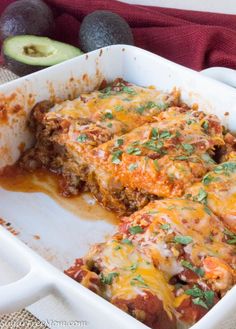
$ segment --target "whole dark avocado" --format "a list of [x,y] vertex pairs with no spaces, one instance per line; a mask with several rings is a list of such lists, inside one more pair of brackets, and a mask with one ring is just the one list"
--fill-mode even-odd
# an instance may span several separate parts
[[80,46],[84,52],[88,52],[103,47],[116,44],[124,44],[133,45],[134,41],[131,29],[126,21],[120,16],[110,11],[97,10],[86,16],[83,21],[81,25],[79,34]]
[[54,29],[54,19],[52,11],[43,1],[39,0],[19,0],[12,3],[5,9],[0,18],[0,39],[3,40],[10,36],[21,35],[27,35],[50,36]]

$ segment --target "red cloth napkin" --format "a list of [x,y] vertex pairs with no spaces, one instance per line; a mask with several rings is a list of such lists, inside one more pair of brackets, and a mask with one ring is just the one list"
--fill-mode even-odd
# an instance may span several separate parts
[[[120,15],[127,20],[133,31],[136,46],[143,48],[183,65],[198,70],[213,66],[223,66],[236,69],[236,15],[230,15],[198,12],[136,5],[131,5],[112,0],[46,0],[47,4],[52,8],[55,15],[56,23],[56,30],[53,38],[79,46],[78,33],[80,24],[85,15],[95,10],[101,9],[106,10],[110,10]],[[6,6],[15,0],[0,0],[0,14]]]

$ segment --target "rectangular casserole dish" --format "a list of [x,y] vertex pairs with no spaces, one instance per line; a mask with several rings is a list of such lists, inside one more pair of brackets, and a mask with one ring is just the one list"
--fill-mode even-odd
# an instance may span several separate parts
[[[70,212],[45,194],[34,193],[11,192],[0,188],[0,216],[18,232],[18,239],[12,236],[2,227],[0,231],[1,258],[12,268],[17,268],[19,280],[0,286],[0,306],[0,313],[11,312],[31,304],[42,298],[42,300],[28,308],[42,320],[53,319],[60,321],[81,321],[78,325],[93,329],[120,328],[143,328],[147,327],[67,277],[61,272],[71,264],[74,258],[84,255],[92,243],[103,241],[106,234],[114,232],[114,225],[106,219],[104,214],[99,214],[95,220],[85,219]],[[180,88],[183,99],[189,104],[197,103],[206,112],[216,114],[225,126],[235,133],[236,129],[236,93],[234,89],[141,49],[130,46],[117,45],[98,50],[9,83],[0,87],[0,168],[14,163],[18,158],[23,145],[28,148],[34,141],[25,125],[32,105],[42,100],[58,97],[63,99],[76,97],[79,93],[95,89],[103,79],[110,81],[118,77],[142,86],[154,85],[159,89],[169,91],[174,87]],[[204,317],[192,329],[227,328],[227,322],[233,315],[236,309],[236,286]],[[65,325],[49,321],[45,323],[51,327],[65,327]],[[18,241],[23,241],[28,247]],[[37,235],[41,239],[34,239]],[[93,201],[87,198],[88,203]]]

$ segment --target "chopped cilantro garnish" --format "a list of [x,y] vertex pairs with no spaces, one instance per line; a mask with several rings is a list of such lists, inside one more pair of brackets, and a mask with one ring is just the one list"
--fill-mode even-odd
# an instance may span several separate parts
[[189,289],[185,291],[185,295],[186,294],[193,297],[192,300],[195,305],[199,305],[207,309],[210,307],[212,307],[214,303],[214,292],[210,290],[206,291],[204,291],[199,288],[195,285],[192,289]]
[[193,298],[192,301],[195,305],[198,305],[203,307],[207,309],[208,309],[208,307],[206,303],[199,297],[195,297],[197,298]]
[[101,277],[101,282],[108,285],[111,285],[114,278],[119,276],[119,273],[115,272],[113,272],[109,273],[106,277],[102,272]]
[[83,143],[88,139],[87,135],[85,134],[81,134],[77,137],[77,141]]
[[190,125],[196,122],[196,121],[192,119],[188,119],[187,122],[188,125]]
[[122,243],[129,245],[132,245],[132,241],[126,238],[122,240]]
[[125,269],[129,270],[134,271],[137,269],[138,265],[139,264],[135,263],[130,266]]
[[210,183],[215,181],[217,179],[214,177],[210,175],[212,174],[207,174],[203,177],[202,182],[204,185],[209,185]]
[[210,290],[204,292],[204,296],[206,301],[206,304],[210,307],[212,307],[214,303],[214,292]]
[[177,156],[176,155],[175,160],[187,160],[190,158],[188,156],[180,155],[181,156]]
[[118,244],[115,248],[114,246],[114,250],[119,250],[123,248],[119,245]]
[[210,156],[208,153],[203,153],[201,156],[201,157],[206,163],[215,164],[215,162]]
[[127,86],[124,86],[122,89],[123,92],[133,95],[136,95],[137,93],[134,89]]
[[112,163],[117,164],[119,164],[121,162],[120,158],[123,152],[121,150],[117,150],[113,152],[112,155],[112,160],[111,158]]
[[151,138],[153,139],[157,139],[159,135],[158,130],[156,128],[152,128],[151,133]]
[[155,102],[149,101],[148,102],[146,105],[147,109],[150,109],[158,106],[157,105]]
[[206,205],[207,203],[207,197],[208,195],[206,191],[202,188],[201,187],[198,193],[198,195],[193,198],[194,200]]
[[175,236],[174,238],[174,242],[179,243],[185,245],[189,244],[193,242],[193,240],[191,236]]
[[141,226],[137,225],[138,226],[132,226],[129,228],[129,232],[134,235],[139,233],[143,233],[143,228]]
[[112,127],[112,123],[110,123],[106,125],[108,126],[106,127],[111,128]]
[[128,170],[132,172],[133,171],[138,168],[138,163],[132,163],[128,166]]
[[222,164],[221,164],[215,167],[214,170],[215,173],[220,174],[229,175],[229,173],[232,173],[236,171],[236,162],[227,162]]
[[144,147],[153,151],[160,153],[162,153],[162,152],[161,148],[163,147],[163,143],[159,141],[160,142],[156,142],[152,140],[148,141],[142,144],[143,146]]
[[227,237],[227,241],[225,241],[229,244],[236,244],[236,234],[235,234],[229,230],[225,228],[224,231],[224,233]]
[[201,277],[204,276],[205,273],[203,269],[201,268],[199,268],[191,264],[189,261],[183,260],[181,263],[182,266],[193,271],[194,272],[199,276]]
[[160,133],[159,137],[165,139],[167,139],[173,137],[173,135],[168,131],[164,131]]
[[117,147],[123,145],[124,141],[123,139],[119,138],[115,141],[115,146]]
[[122,111],[123,110],[123,106],[121,105],[117,105],[114,107],[117,112]]
[[154,162],[153,163],[156,170],[159,171],[160,169],[160,165],[159,167],[158,160],[156,159],[152,161]]
[[139,155],[141,154],[141,150],[138,148],[134,148],[136,147],[129,146],[126,150],[126,151],[128,154]]
[[141,286],[142,287],[146,287],[148,286],[145,282],[142,276],[140,275],[135,276],[137,277],[132,278],[132,279],[130,283],[132,286],[135,285]]
[[209,126],[209,125],[208,121],[204,121],[202,125],[202,126],[204,130],[208,130]]
[[145,112],[146,107],[143,105],[142,105],[138,107],[137,106],[136,110],[139,114],[143,114],[144,110]]
[[109,119],[113,119],[113,114],[110,112],[106,112],[104,115],[105,118]]
[[211,215],[212,214],[210,209],[209,208],[205,206],[204,209],[205,212],[209,215]]
[[182,146],[185,151],[190,155],[194,152],[194,146],[190,144],[184,143],[182,143]]
[[169,230],[171,226],[169,223],[165,223],[165,224],[160,225],[160,228],[163,230]]

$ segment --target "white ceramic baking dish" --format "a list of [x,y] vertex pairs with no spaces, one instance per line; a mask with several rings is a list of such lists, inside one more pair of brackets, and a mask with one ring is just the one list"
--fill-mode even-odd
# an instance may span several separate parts
[[[75,325],[92,329],[143,329],[147,327],[63,274],[62,270],[68,267],[76,257],[82,256],[88,249],[90,244],[104,240],[106,234],[114,231],[114,226],[103,218],[92,220],[80,218],[62,207],[52,199],[41,193],[17,193],[0,189],[0,217],[10,222],[19,235],[15,237],[3,228],[0,228],[0,282],[6,283],[0,286],[0,313],[12,312],[32,304],[29,309],[48,325],[54,328],[69,328]],[[233,88],[138,48],[130,46],[117,45],[98,50],[63,63],[8,83],[0,87],[0,111],[7,103],[8,122],[2,120],[0,124],[0,168],[16,161],[20,154],[19,147],[24,142],[28,147],[32,142],[32,137],[26,128],[26,122],[30,109],[34,103],[54,96],[64,98],[77,95],[82,91],[94,89],[104,78],[109,81],[121,76],[126,80],[142,86],[154,85],[159,89],[170,90],[174,87],[179,87],[186,102],[191,103],[198,103],[203,110],[217,114],[225,125],[236,132],[236,93]],[[236,286],[204,317],[191,329],[206,329],[227,328],[227,321],[234,316],[236,309]],[[36,240],[33,235],[39,235],[40,239]],[[7,278],[3,273],[8,273]]]

